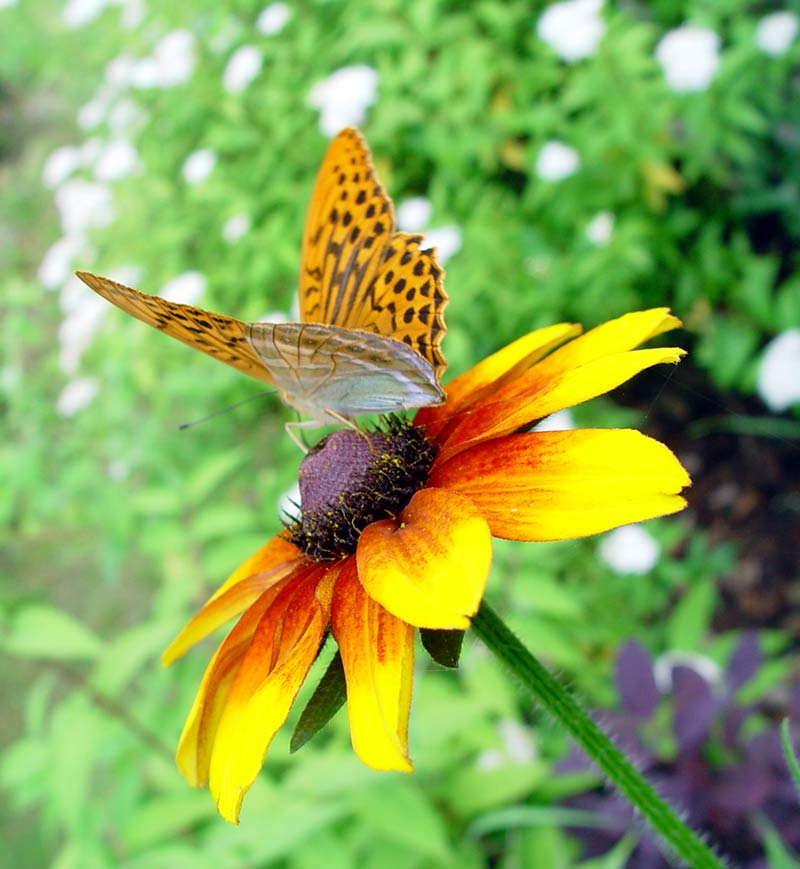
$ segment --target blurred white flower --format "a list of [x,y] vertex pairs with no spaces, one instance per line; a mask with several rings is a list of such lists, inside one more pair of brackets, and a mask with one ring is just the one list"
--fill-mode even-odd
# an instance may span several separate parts
[[90,130],[98,126],[104,119],[109,103],[108,96],[102,89],[91,99],[79,108],[76,119],[79,126],[85,130]]
[[722,680],[722,673],[718,664],[711,659],[698,653],[676,650],[671,650],[663,653],[655,659],[653,667],[654,677],[658,691],[663,694],[671,694],[673,687],[673,668],[680,666],[689,667],[704,678],[706,682],[713,686],[719,686]]
[[684,25],[665,34],[657,45],[655,54],[670,88],[677,92],[692,92],[705,90],[712,80],[719,66],[720,37],[711,30],[690,25]]
[[774,412],[781,412],[800,401],[800,329],[794,328],[785,331],[776,337],[766,346],[758,367],[757,392],[766,405]]
[[85,407],[93,400],[98,391],[98,383],[94,378],[84,377],[70,381],[62,390],[57,399],[56,408],[59,414],[63,416],[72,416]]
[[572,414],[569,409],[563,409],[547,416],[540,421],[533,430],[537,432],[554,431],[561,431],[572,430],[576,428],[575,422]]
[[73,146],[60,146],[51,153],[45,162],[42,172],[42,181],[47,188],[52,189],[60,185],[77,169],[82,165],[81,149]]
[[660,555],[660,544],[640,525],[634,524],[617,528],[605,535],[598,548],[599,557],[617,574],[643,574],[649,572],[656,564]]
[[17,4],[18,0],[0,0],[0,8],[9,8]]
[[407,232],[421,232],[427,225],[431,217],[432,207],[430,200],[425,197],[420,196],[410,198],[400,203],[396,210],[397,224],[400,230]]
[[106,470],[107,476],[112,480],[116,482],[126,480],[130,472],[130,467],[128,463],[120,459],[114,459],[108,462]]
[[[73,297],[68,303],[72,308],[60,325],[58,330],[59,348],[59,366],[66,374],[74,374],[77,370],[83,355],[94,339],[109,311],[109,307],[105,300],[81,284],[84,294],[78,303]],[[62,307],[64,302],[62,290]],[[80,283],[78,279],[74,278],[75,282]]]
[[[268,311],[258,318],[257,322],[276,323],[280,323],[297,322],[299,319],[299,305],[298,307],[298,311],[288,314],[284,311],[276,309]],[[295,308],[295,302],[291,307]]]
[[166,300],[177,303],[195,305],[205,293],[206,281],[204,274],[198,271],[187,271],[168,281],[163,287],[159,295]]
[[461,230],[455,225],[446,225],[446,226],[430,229],[424,235],[422,248],[432,247],[436,249],[436,257],[439,264],[443,265],[460,250],[462,243]]
[[755,35],[755,41],[758,48],[764,53],[770,56],[776,57],[784,55],[796,37],[800,28],[800,21],[795,13],[790,11],[778,11],[765,16],[758,22]]
[[592,55],[596,49],[605,32],[605,24],[600,14],[604,0],[567,0],[550,5],[543,13],[537,23],[537,33],[540,39],[549,45],[563,61],[572,63]]
[[166,88],[182,84],[189,80],[195,68],[195,42],[193,34],[186,29],[172,31],[163,36],[155,47],[152,55],[138,60],[134,63],[130,73],[130,80],[132,85],[139,88],[161,87]]
[[505,759],[502,752],[498,749],[484,749],[477,757],[475,762],[476,766],[479,770],[489,772],[501,768],[505,763]]
[[111,182],[119,180],[135,172],[141,166],[137,151],[129,141],[123,140],[109,142],[94,165],[93,174],[97,180]]
[[344,127],[361,125],[365,122],[367,108],[372,105],[377,96],[378,72],[372,67],[363,64],[349,66],[338,69],[327,78],[315,84],[308,95],[308,104],[312,107],[320,110],[320,128],[324,135],[332,137]]
[[283,29],[290,16],[290,11],[288,5],[282,2],[275,2],[265,7],[259,15],[256,22],[256,28],[262,35],[275,35]]
[[61,285],[70,277],[74,260],[82,248],[82,242],[79,237],[67,235],[55,242],[47,251],[38,268],[37,277],[40,283],[48,289],[53,289]]
[[194,184],[198,184],[204,181],[210,174],[216,163],[216,155],[214,151],[206,148],[192,152],[185,160],[182,167],[182,174],[187,183]]
[[111,131],[119,135],[127,134],[136,129],[146,117],[144,110],[131,99],[123,99],[113,105],[108,113],[108,124]]
[[615,222],[615,215],[609,211],[605,210],[597,213],[588,224],[586,228],[586,237],[593,243],[597,245],[606,245],[611,239],[613,233]]
[[85,166],[91,165],[99,159],[105,144],[101,138],[93,137],[84,142],[80,148],[82,164]]
[[300,491],[298,483],[295,483],[280,496],[278,503],[278,510],[280,518],[285,518],[292,521],[300,518]]
[[130,84],[134,68],[136,64],[136,60],[131,54],[123,53],[114,57],[105,67],[104,76],[106,82],[112,87],[118,90],[124,88]]
[[89,23],[97,17],[103,10],[106,6],[110,5],[111,0],[68,0],[62,11],[61,17],[63,22],[67,27],[74,28],[79,28]]
[[535,168],[536,173],[542,180],[551,181],[558,181],[568,177],[576,172],[581,165],[580,156],[575,149],[558,140],[550,140],[543,146],[538,155]]
[[123,26],[128,29],[135,29],[141,23],[144,18],[145,12],[145,5],[144,0],[117,0],[120,4],[122,8],[121,15],[121,22]]
[[117,282],[129,286],[137,286],[141,281],[143,271],[140,266],[132,264],[127,264],[114,267],[106,271],[107,276]]
[[236,50],[230,58],[223,73],[223,86],[228,93],[237,94],[243,91],[258,75],[261,69],[263,60],[261,52],[255,45],[243,45]]
[[498,722],[498,727],[503,743],[504,752],[511,762],[519,765],[528,764],[536,759],[536,749],[531,729],[512,719],[503,719]]
[[105,185],[74,177],[65,182],[55,193],[55,201],[60,214],[62,228],[65,234],[81,236],[89,229],[107,227],[115,217],[110,189]]
[[237,214],[227,219],[223,226],[221,234],[224,240],[229,243],[233,243],[239,240],[245,234],[249,231],[251,224],[249,216],[245,214]]

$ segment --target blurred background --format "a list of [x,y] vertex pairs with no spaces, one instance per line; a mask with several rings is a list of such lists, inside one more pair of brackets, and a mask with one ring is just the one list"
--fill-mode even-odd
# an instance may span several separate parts
[[172,752],[214,643],[210,641],[165,672],[158,657],[175,632],[234,567],[280,528],[281,511],[291,511],[299,453],[281,429],[289,413],[269,396],[183,432],[177,427],[254,394],[259,385],[122,314],[70,276],[81,267],[162,295],[247,319],[294,317],[301,226],[316,172],[329,138],[347,124],[363,128],[404,230],[424,232],[446,266],[449,378],[530,329],[568,319],[592,326],[630,310],[671,305],[686,327],[670,339],[691,351],[678,368],[648,371],[613,394],[543,423],[550,426],[632,426],[663,439],[694,476],[688,512],[587,540],[539,545],[497,543],[489,598],[533,650],[565,679],[692,821],[739,866],[797,867],[800,842],[797,793],[780,746],[779,722],[787,715],[800,723],[800,672],[793,655],[800,632],[800,270],[800,20],[794,3],[670,0],[641,3],[414,0],[154,3],[142,0],[0,0],[0,163],[2,296],[0,490],[0,695],[0,836],[4,865],[19,867],[430,867],[655,867],[667,865],[626,810],[474,640],[467,638],[461,671],[445,673],[420,654],[411,725],[414,777],[374,773],[354,760],[343,712],[302,752],[288,756],[289,727],[278,737],[235,830],[220,819],[207,792],[190,789],[174,767]]

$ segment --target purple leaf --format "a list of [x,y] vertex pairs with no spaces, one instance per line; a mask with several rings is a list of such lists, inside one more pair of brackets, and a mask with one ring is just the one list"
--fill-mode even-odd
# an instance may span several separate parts
[[629,641],[620,649],[617,659],[615,679],[623,709],[634,717],[646,720],[654,713],[659,700],[659,696],[654,677],[652,660],[646,649],[635,641]]
[[714,696],[708,683],[694,670],[685,666],[675,666],[672,671],[674,707],[673,720],[673,728],[680,747],[682,751],[689,751],[700,745],[707,739],[709,727],[719,706],[719,702]]
[[733,694],[750,681],[756,674],[762,662],[762,658],[758,634],[753,631],[747,631],[743,635],[730,657],[726,670],[726,680],[729,691]]

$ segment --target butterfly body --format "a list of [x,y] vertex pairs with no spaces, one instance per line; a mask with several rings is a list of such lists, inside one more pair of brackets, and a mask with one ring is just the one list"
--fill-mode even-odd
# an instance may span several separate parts
[[120,308],[169,335],[277,388],[283,401],[320,424],[351,420],[362,413],[384,413],[442,403],[445,395],[438,381],[446,365],[439,346],[446,330],[442,313],[448,301],[442,285],[443,273],[432,250],[421,249],[422,236],[396,231],[392,203],[377,179],[367,145],[357,130],[345,129],[332,140],[317,176],[304,231],[299,286],[301,323],[250,323],[150,295],[89,272],[76,272],[88,286]]

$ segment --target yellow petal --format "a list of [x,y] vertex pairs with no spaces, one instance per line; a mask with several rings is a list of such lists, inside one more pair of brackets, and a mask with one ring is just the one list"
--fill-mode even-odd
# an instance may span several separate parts
[[531,332],[484,359],[471,369],[453,380],[446,388],[446,403],[422,408],[415,417],[415,424],[424,428],[430,437],[436,436],[447,421],[454,413],[484,395],[487,389],[496,389],[502,384],[514,378],[542,358],[556,346],[579,333],[582,328],[577,324],[559,324]]
[[215,594],[195,616],[186,625],[162,655],[162,664],[167,666],[182,656],[187,650],[210,634],[229,620],[245,610],[266,590],[278,583],[297,567],[297,562],[288,562],[277,566],[265,572],[257,573],[239,581],[221,594]]
[[[629,351],[600,357],[574,368],[567,368],[542,378],[539,364],[497,391],[493,397],[468,408],[448,426],[436,462],[441,463],[458,452],[491,438],[495,438],[528,427],[538,420],[559,410],[570,407],[607,392],[649,367],[663,363],[676,363],[686,352],[678,348],[657,348],[659,349]],[[547,358],[542,365],[549,363]]]
[[208,782],[210,757],[220,718],[232,684],[243,658],[249,647],[260,620],[280,592],[295,577],[289,576],[264,592],[250,607],[224,640],[208,665],[180,738],[176,758],[180,770],[192,786],[205,786]]
[[213,600],[241,581],[257,573],[265,572],[277,566],[300,558],[302,554],[298,548],[279,534],[241,564],[225,581],[215,592],[209,600]]
[[567,539],[598,533],[618,526],[680,511],[687,502],[677,494],[691,481],[674,455],[662,444],[633,430],[581,430],[514,435],[487,442],[461,453],[434,469],[430,483],[467,495],[482,512],[495,536],[516,540],[539,541]]
[[413,677],[414,643],[414,628],[394,616],[366,594],[358,579],[355,562],[351,558],[343,569],[334,589],[331,614],[332,631],[340,649],[347,685],[347,703],[353,749],[363,763],[377,770],[413,771],[408,754],[408,725]]
[[211,754],[209,784],[221,815],[231,823],[237,823],[242,800],[260,770],[268,747],[279,727],[284,723],[293,702],[316,656],[328,625],[332,585],[339,571],[338,565],[333,568],[318,567],[309,569],[304,576],[287,585],[263,615],[236,674],[219,721]]
[[394,615],[414,626],[441,629],[469,627],[469,617],[477,611],[488,577],[491,559],[491,537],[488,525],[468,498],[438,489],[423,489],[415,494],[397,520],[384,520],[374,523],[361,532],[356,555],[359,579],[369,595]]

